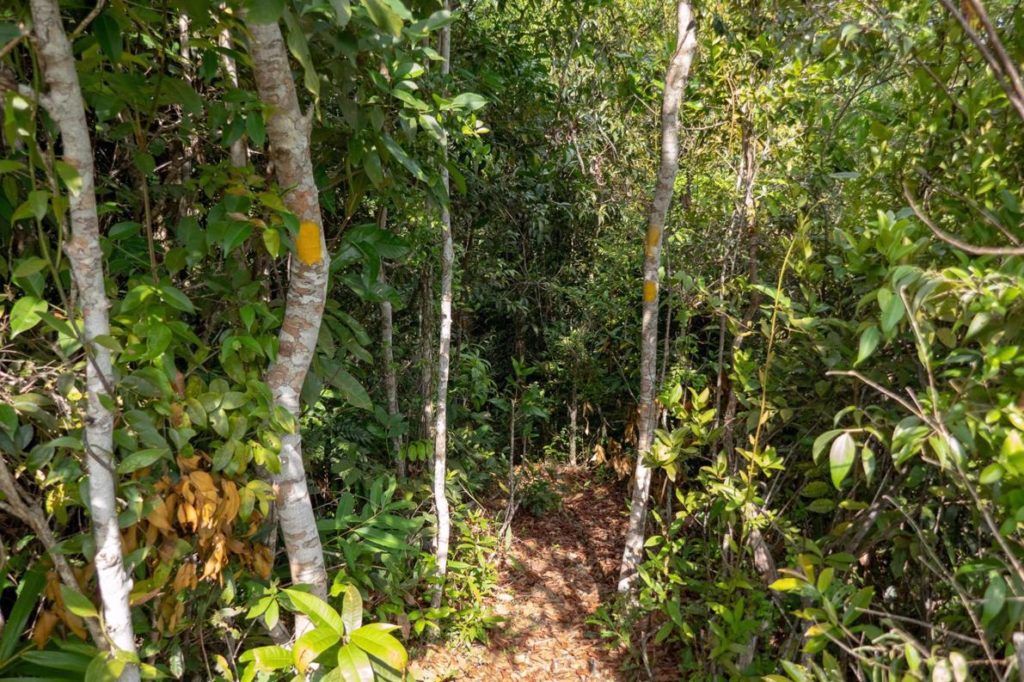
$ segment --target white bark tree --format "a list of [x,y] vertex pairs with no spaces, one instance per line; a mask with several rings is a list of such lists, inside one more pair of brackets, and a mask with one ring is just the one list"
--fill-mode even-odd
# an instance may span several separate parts
[[[119,528],[113,456],[113,416],[108,406],[112,400],[111,391],[114,381],[110,350],[95,340],[109,335],[110,331],[96,203],[92,146],[71,45],[65,33],[57,0],[31,0],[31,13],[43,78],[48,89],[41,101],[60,129],[64,161],[76,170],[80,178],[80,186],[69,194],[71,236],[65,247],[71,267],[83,318],[82,342],[86,357],[86,379],[87,399],[84,433],[90,514],[92,518],[96,549],[94,560],[106,637],[112,647],[133,655],[137,652],[128,598],[133,584],[125,570]],[[137,665],[125,665],[120,677],[122,681],[139,680]]]
[[[435,550],[437,575],[439,583],[433,597],[433,606],[440,606],[444,590],[444,580],[447,570],[450,536],[450,512],[446,492],[447,420],[447,396],[449,376],[453,294],[452,289],[454,254],[450,211],[447,202],[441,209],[442,238],[441,305],[437,384],[437,395],[435,409],[433,492],[437,519]],[[450,26],[445,26],[440,33],[441,73],[446,78],[450,72]],[[441,172],[445,195],[449,194],[449,174],[446,166],[442,166]],[[443,10],[449,10],[449,0],[445,0]]]
[[644,250],[643,310],[641,352],[641,384],[639,398],[640,423],[637,461],[633,483],[629,520],[618,585],[619,592],[629,592],[632,588],[642,556],[651,474],[651,470],[643,462],[652,444],[657,415],[656,402],[657,338],[659,299],[659,273],[664,227],[673,195],[679,160],[678,114],[697,44],[696,27],[690,2],[682,0],[677,3],[677,44],[666,73],[661,116],[661,159],[648,219]]
[[[311,118],[301,112],[282,34],[277,23],[258,24],[246,21],[250,33],[249,50],[260,100],[268,107],[267,130],[277,183],[288,190],[283,199],[287,208],[299,218],[301,227],[296,244],[298,253],[291,259],[290,278],[284,317],[279,337],[279,356],[269,369],[266,378],[276,404],[285,408],[298,420],[300,413],[300,395],[316,346],[326,300],[329,268],[318,196],[310,154]],[[293,582],[309,585],[316,596],[326,600],[328,583],[322,547],[308,488],[302,456],[302,439],[297,427],[295,433],[284,434],[280,455],[280,472],[272,476],[276,497],[277,511]],[[314,625],[302,614],[296,616],[295,635],[300,636]]]

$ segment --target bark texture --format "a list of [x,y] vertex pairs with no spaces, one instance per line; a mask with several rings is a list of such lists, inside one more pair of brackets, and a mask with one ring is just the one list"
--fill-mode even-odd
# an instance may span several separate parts
[[[239,137],[230,145],[230,164],[236,168],[244,168],[248,163],[248,151],[243,138]],[[233,88],[238,88],[237,65],[230,55],[221,52],[220,59],[226,78]],[[230,30],[226,28],[218,35],[218,43],[222,48],[231,49],[232,43]]]
[[[433,493],[437,518],[437,525],[435,549],[436,555],[436,569],[439,583],[433,597],[433,604],[436,608],[441,604],[448,559],[450,536],[450,514],[446,491],[447,419],[447,399],[450,358],[453,295],[452,290],[454,254],[450,211],[447,203],[441,210],[442,243],[441,305],[434,443]],[[450,27],[446,26],[442,30],[440,37],[440,50],[442,57],[441,73],[444,78],[450,73]],[[449,173],[444,165],[441,170],[445,194],[449,194]],[[449,1],[445,0],[443,9],[449,9]]]
[[[393,420],[400,415],[397,390],[397,380],[394,361],[393,344],[393,309],[390,301],[385,300],[380,303],[382,323],[381,327],[384,380],[387,398],[389,417]],[[391,447],[396,461],[397,475],[403,478],[406,474],[405,460],[400,458],[401,438],[396,435],[391,437]],[[382,208],[380,213],[379,222],[380,229],[386,229],[387,223],[387,208]],[[382,262],[378,278],[381,283],[387,282]]]
[[[89,486],[89,508],[93,523],[96,548],[94,560],[106,635],[112,647],[135,654],[136,648],[129,603],[132,581],[125,571],[118,522],[113,457],[113,414],[103,405],[114,382],[110,351],[94,340],[110,333],[96,203],[92,146],[71,45],[65,33],[57,0],[31,0],[31,11],[44,80],[48,90],[44,103],[60,130],[64,161],[76,169],[81,179],[81,185],[77,192],[69,193],[71,236],[66,246],[83,317],[83,347],[85,351],[87,400],[84,433],[84,445]],[[126,665],[120,677],[122,681],[139,680],[138,666]]]
[[639,398],[640,415],[638,453],[632,491],[629,521],[620,571],[618,590],[625,593],[631,590],[642,555],[651,473],[643,460],[651,446],[657,415],[655,400],[656,388],[658,311],[659,303],[659,270],[664,227],[673,194],[679,159],[678,113],[697,44],[695,22],[689,1],[679,1],[677,5],[677,45],[667,69],[661,115],[661,158],[646,231],[644,254],[643,307],[641,352],[641,384]]
[[[290,278],[284,317],[279,337],[279,355],[268,371],[267,382],[277,403],[299,418],[301,389],[314,354],[326,300],[329,263],[323,235],[323,225],[310,155],[310,120],[301,113],[283,38],[278,24],[247,24],[251,36],[249,47],[260,100],[270,108],[266,126],[278,185],[288,190],[283,203],[302,221],[297,246],[298,257],[291,258]],[[277,495],[277,510],[293,582],[309,585],[315,595],[326,600],[328,583],[323,554],[303,464],[301,434],[297,432],[283,436],[280,457],[280,472],[271,478]],[[297,637],[313,627],[307,617],[297,615],[295,628]]]

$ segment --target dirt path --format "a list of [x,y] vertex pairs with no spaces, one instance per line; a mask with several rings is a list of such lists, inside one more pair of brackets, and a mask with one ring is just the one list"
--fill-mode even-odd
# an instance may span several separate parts
[[605,597],[614,591],[625,519],[622,513],[622,493],[611,484],[598,484],[575,472],[561,472],[557,483],[563,494],[563,507],[536,519],[521,509],[513,523],[514,544],[500,567],[499,586],[489,604],[494,613],[508,619],[491,633],[489,644],[460,649],[434,645],[421,652],[412,666],[416,679],[431,682],[446,680],[515,681],[608,681],[628,679],[619,673],[619,659],[603,645],[593,627],[585,622]]

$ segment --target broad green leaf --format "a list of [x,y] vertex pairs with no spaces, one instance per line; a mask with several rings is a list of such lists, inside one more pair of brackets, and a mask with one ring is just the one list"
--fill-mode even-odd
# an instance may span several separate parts
[[368,626],[365,626],[351,633],[350,642],[357,646],[371,656],[383,662],[388,666],[397,671],[404,671],[408,660],[407,653],[401,643],[391,635],[379,629]]
[[163,458],[170,458],[170,448],[150,448],[137,451],[124,458],[117,466],[117,472],[121,474],[127,474],[146,467],[150,466]]
[[12,271],[12,276],[17,278],[28,277],[42,270],[47,267],[47,261],[39,257],[30,257],[19,261]]
[[293,648],[294,663],[299,672],[303,673],[316,658],[340,641],[341,635],[330,628],[318,627],[303,634],[296,642]]
[[62,584],[60,590],[66,609],[76,615],[83,618],[98,618],[98,613],[95,607],[87,597],[76,590]]
[[806,584],[806,583],[798,578],[790,577],[775,580],[768,588],[772,590],[782,592],[793,592],[803,590]]
[[345,682],[373,682],[375,676],[370,659],[364,651],[353,644],[347,644],[338,651],[338,664],[337,671]]
[[416,161],[409,156],[389,135],[385,134],[382,139],[385,147],[391,156],[393,157],[408,170],[410,174],[418,180],[426,182],[428,177]]
[[264,646],[247,650],[240,655],[239,661],[244,663],[249,662],[254,663],[256,670],[262,672],[271,672],[290,668],[294,662],[291,652],[280,646]]
[[468,92],[470,93],[463,93],[457,96],[452,100],[451,105],[453,109],[469,112],[475,111],[481,108],[487,104],[487,100],[479,94]]
[[309,593],[294,589],[283,590],[289,597],[296,608],[302,613],[309,617],[312,622],[318,627],[325,627],[334,631],[340,636],[344,633],[344,624],[340,615],[329,605],[318,597]]
[[343,599],[342,616],[346,632],[350,633],[360,628],[362,624],[363,606],[362,598],[358,588],[354,584],[350,584],[346,587]]
[[877,326],[873,325],[864,330],[860,337],[858,355],[854,366],[859,365],[865,360],[873,354],[881,338],[881,333]]
[[844,432],[842,429],[834,429],[821,434],[815,440],[812,447],[812,456],[815,463],[819,461],[821,455],[825,448],[835,437]]
[[1000,574],[993,574],[984,595],[982,611],[982,623],[987,625],[999,615],[1003,608],[1006,602],[1007,590],[1007,584]]
[[373,404],[367,391],[356,378],[346,371],[338,367],[327,374],[324,379],[340,391],[348,402],[355,407],[366,410],[373,410]]
[[838,490],[852,467],[856,457],[856,444],[850,433],[843,433],[833,441],[830,451],[830,475],[834,485]]
[[996,463],[992,463],[983,469],[979,477],[979,483],[986,485],[992,484],[998,481],[1003,477],[1004,471],[1003,467]]
[[24,573],[18,586],[18,595],[9,613],[4,627],[0,632],[0,661],[6,661],[13,655],[21,641],[26,626],[36,609],[38,598],[46,584],[45,575],[36,568]]
[[402,19],[386,0],[364,0],[364,6],[372,22],[385,32],[390,34],[395,37],[399,37],[401,34],[403,23]]
[[113,17],[110,11],[104,11],[93,21],[92,30],[96,37],[102,51],[110,61],[117,62],[121,57],[123,50],[123,44],[121,30],[117,22]]
[[196,310],[187,296],[178,289],[170,285],[162,284],[159,288],[161,297],[163,301],[172,307],[181,311],[190,313]]
[[11,338],[31,329],[42,319],[40,313],[47,311],[47,302],[33,296],[24,296],[16,301],[10,312],[10,320]]

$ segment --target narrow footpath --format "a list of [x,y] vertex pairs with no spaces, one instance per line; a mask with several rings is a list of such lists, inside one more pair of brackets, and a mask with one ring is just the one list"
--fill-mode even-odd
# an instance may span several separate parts
[[414,678],[423,682],[460,681],[612,681],[629,679],[619,672],[619,657],[600,640],[595,627],[586,622],[603,600],[614,592],[625,524],[622,492],[612,483],[593,482],[585,472],[561,471],[557,483],[563,494],[562,507],[537,518],[521,509],[513,521],[513,545],[501,563],[499,585],[489,604],[494,614],[507,619],[491,632],[489,644],[462,648],[434,645],[420,651],[412,667]]

